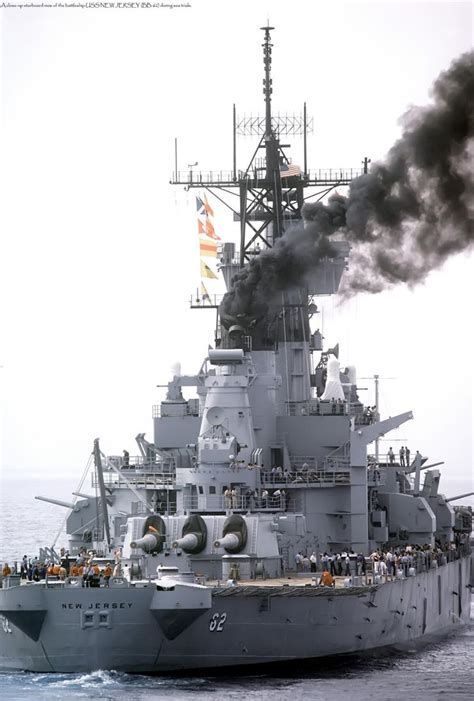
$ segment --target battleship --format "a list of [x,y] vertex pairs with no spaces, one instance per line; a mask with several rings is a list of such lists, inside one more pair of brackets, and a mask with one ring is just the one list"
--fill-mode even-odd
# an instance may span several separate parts
[[[351,241],[343,221],[343,198],[334,191],[369,176],[369,159],[364,159],[363,170],[308,171],[306,138],[312,125],[304,107],[303,116],[283,117],[272,114],[272,27],[266,26],[263,40],[265,116],[240,118],[233,111],[234,161],[230,173],[180,172],[176,163],[171,183],[194,190],[207,214],[207,192],[222,200],[229,191],[239,204],[230,208],[240,229],[240,243],[219,243],[219,267],[228,290],[222,299],[201,292],[190,301],[195,310],[215,309],[215,339],[196,375],[184,375],[177,369],[166,386],[166,398],[153,408],[154,437],[137,434],[138,455],[106,455],[96,438],[90,458],[91,486],[82,480],[70,503],[47,497],[38,497],[69,510],[66,529],[70,540],[67,556],[45,546],[38,559],[55,565],[44,577],[28,578],[6,573],[0,591],[0,669],[71,673],[102,669],[140,674],[241,668],[410,649],[455,632],[468,622],[474,582],[470,544],[472,510],[451,503],[469,495],[446,497],[441,493],[439,464],[421,453],[396,455],[381,452],[379,440],[414,417],[410,410],[382,418],[378,401],[370,408],[360,400],[355,367],[342,367],[338,346],[327,347],[321,329],[314,328],[320,298],[337,294],[351,263]],[[258,145],[247,169],[237,170],[237,135],[258,136]],[[300,167],[290,161],[280,137],[303,136],[304,161]],[[389,572],[376,564],[385,552],[404,554]],[[86,574],[87,563],[109,568],[106,576]],[[320,572],[332,569],[328,587]]]

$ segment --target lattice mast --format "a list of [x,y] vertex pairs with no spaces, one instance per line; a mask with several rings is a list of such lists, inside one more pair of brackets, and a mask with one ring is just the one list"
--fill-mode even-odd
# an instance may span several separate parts
[[[272,54],[271,31],[275,28],[267,26],[261,28],[264,33],[263,52],[264,68],[263,89],[265,104],[265,117],[254,116],[239,118],[233,105],[233,171],[197,171],[190,167],[189,171],[179,171],[176,164],[171,183],[208,191],[233,212],[234,220],[240,222],[239,264],[242,268],[261,248],[272,247],[274,240],[283,234],[288,223],[301,219],[301,209],[306,199],[320,200],[338,186],[348,185],[351,179],[361,174],[362,168],[307,171],[307,136],[312,130],[312,119],[308,119],[305,102],[302,115],[272,115],[273,81],[271,75]],[[260,136],[259,142],[246,169],[237,170],[237,136]],[[280,137],[286,135],[303,136],[303,168],[292,165],[284,150],[288,145],[280,143]],[[258,155],[263,149],[265,154],[264,158]],[[307,187],[312,191],[305,194]]]

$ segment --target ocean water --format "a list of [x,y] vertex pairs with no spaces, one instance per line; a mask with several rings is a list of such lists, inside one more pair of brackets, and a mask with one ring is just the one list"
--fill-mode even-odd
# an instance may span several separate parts
[[[0,673],[0,698],[5,701],[47,701],[81,699],[124,701],[152,701],[164,699],[190,701],[194,699],[295,701],[300,699],[333,701],[337,699],[391,701],[415,700],[474,701],[474,601],[471,608],[471,624],[452,637],[410,653],[372,658],[350,658],[321,662],[271,673],[236,673],[232,676],[192,676],[180,677],[137,675],[100,671],[84,675],[16,673]],[[39,485],[25,480],[2,479],[0,491],[0,562],[18,560],[25,554],[34,555],[40,544],[52,544],[66,513],[66,509],[34,501],[34,494],[43,494],[68,500],[76,485],[65,479]],[[57,545],[67,544],[63,536]]]
[[[30,557],[38,554],[40,546],[51,546],[59,531],[63,530],[65,518],[69,512],[67,508],[35,500],[35,496],[40,495],[71,502],[73,498],[72,493],[78,486],[80,475],[74,475],[72,479],[62,478],[38,480],[24,476],[20,478],[0,473],[0,563],[20,561],[25,553]],[[61,535],[57,543],[58,547],[68,544],[66,535]]]

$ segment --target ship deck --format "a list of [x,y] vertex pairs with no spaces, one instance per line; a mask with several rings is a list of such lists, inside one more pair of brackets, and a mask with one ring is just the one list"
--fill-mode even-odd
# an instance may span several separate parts
[[[360,577],[356,578],[357,584],[355,583],[349,587],[345,586],[345,582],[348,578],[344,576],[335,576],[335,586],[331,587],[319,585],[321,573],[308,573],[304,575],[299,575],[295,573],[293,576],[289,576],[278,578],[255,579],[249,580],[240,580],[234,585],[229,585],[221,580],[211,580],[201,581],[202,584],[215,590],[226,590],[248,588],[289,588],[293,589],[298,588],[311,588],[326,593],[337,590],[351,590],[363,588],[365,590],[379,585],[373,585],[372,581],[372,577]],[[386,581],[392,581],[392,577],[388,577]]]

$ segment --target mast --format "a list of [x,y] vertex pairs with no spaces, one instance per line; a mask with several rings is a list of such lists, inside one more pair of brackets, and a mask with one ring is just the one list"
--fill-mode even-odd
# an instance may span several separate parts
[[271,240],[267,237],[267,245],[283,234],[282,200],[280,166],[280,147],[278,138],[274,131],[272,120],[272,82],[271,74],[272,52],[273,46],[270,33],[274,28],[268,25],[260,29],[265,33],[263,46],[264,68],[263,90],[265,101],[265,132],[264,136],[265,148],[265,169],[266,179],[273,196],[273,219],[271,229]]
[[[374,377],[375,387],[375,399],[376,419],[378,422],[379,418],[379,375],[375,373]],[[375,441],[375,458],[378,464],[379,458],[379,436]]]
[[[336,187],[348,185],[351,179],[363,173],[361,168],[309,170],[307,162],[307,138],[313,128],[313,121],[307,115],[306,102],[302,114],[274,114],[272,110],[273,93],[272,60],[273,45],[271,39],[273,27],[268,24],[260,29],[263,33],[263,80],[264,116],[249,116],[239,117],[234,103],[232,113],[232,160],[229,171],[212,170],[174,173],[171,183],[207,191],[229,209],[240,228],[239,244],[226,243],[221,262],[221,270],[228,285],[238,269],[246,267],[259,253],[274,247],[275,241],[301,220],[304,202],[318,201],[330,194]],[[216,347],[234,347],[235,342],[255,350],[275,350],[279,343],[309,343],[308,300],[312,295],[328,295],[336,293],[347,261],[349,246],[344,240],[333,243],[333,258],[322,260],[315,274],[296,288],[284,291],[278,299],[272,300],[266,320],[238,313],[238,318],[224,318],[218,314],[216,329]],[[237,137],[258,137],[253,154],[245,170],[237,169]],[[303,137],[302,162],[292,161],[287,154],[290,144],[280,142],[283,136]],[[211,305],[197,296],[191,299],[191,308],[219,308],[218,304]],[[236,329],[243,333],[241,339],[235,341]],[[230,342],[228,332],[234,328],[234,338]]]
[[[308,170],[306,160],[307,138],[313,131],[313,119],[307,115],[306,102],[302,114],[272,114],[273,79],[271,73],[273,45],[271,41],[271,25],[260,28],[264,32],[263,51],[264,72],[263,88],[265,115],[239,116],[234,103],[232,110],[232,159],[228,172],[215,168],[208,170],[176,170],[176,166],[169,183],[208,191],[233,213],[234,221],[240,222],[241,234],[238,257],[241,267],[252,259],[258,244],[262,250],[273,246],[273,240],[284,233],[286,225],[301,219],[301,209],[305,201],[318,201],[332,192],[336,187],[349,185],[352,179],[362,174],[363,168],[321,168],[317,170]],[[285,151],[290,145],[280,143],[281,136],[303,137],[303,168],[288,169],[292,164]],[[237,170],[237,137],[249,138],[258,137],[259,141],[245,169]],[[201,304],[193,298],[190,305],[194,308],[213,308],[208,304]],[[265,157],[258,156],[263,149]],[[234,203],[237,194],[239,203]]]
[[101,503],[105,537],[106,537],[107,546],[110,548],[111,541],[108,517],[108,509],[105,483],[103,473],[103,469],[99,444],[99,439],[95,439],[93,452],[94,456],[94,462],[97,473]]

